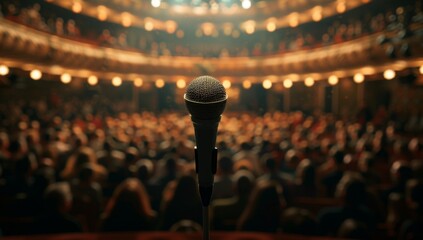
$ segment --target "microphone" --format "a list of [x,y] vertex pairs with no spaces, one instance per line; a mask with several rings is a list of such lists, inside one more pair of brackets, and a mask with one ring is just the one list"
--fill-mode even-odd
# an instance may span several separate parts
[[222,84],[216,79],[210,76],[200,76],[192,81],[188,86],[184,96],[186,107],[191,116],[195,132],[196,147],[195,150],[195,157],[196,171],[198,178],[200,196],[204,207],[208,206],[210,202],[213,189],[214,175],[216,173],[217,161],[217,149],[215,148],[217,131],[221,116],[225,108],[226,102],[228,97]]

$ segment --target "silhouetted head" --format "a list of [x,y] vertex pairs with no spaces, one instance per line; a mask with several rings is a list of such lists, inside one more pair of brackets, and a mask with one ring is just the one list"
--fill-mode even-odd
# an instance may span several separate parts
[[418,180],[412,179],[407,182],[406,191],[406,199],[408,204],[407,205],[409,206],[419,214],[421,215],[423,212],[423,182]]
[[413,173],[411,168],[408,162],[400,160],[393,163],[391,167],[391,175],[393,182],[394,182],[400,185],[405,185],[408,180],[412,178]]
[[144,186],[138,179],[134,178],[128,178],[117,187],[113,194],[105,211],[105,216],[114,215],[120,215],[122,216],[135,214],[150,217],[155,214],[151,208],[148,194]]
[[222,157],[221,155],[218,161],[218,165],[219,171],[223,174],[228,174],[232,173],[233,169],[233,162],[231,157],[226,155],[223,155]]
[[338,231],[338,237],[352,239],[370,239],[370,234],[368,229],[365,224],[362,223],[352,219],[346,219],[340,226],[339,230]]
[[250,171],[246,170],[238,170],[234,175],[234,180],[236,189],[240,197],[245,197],[249,196],[250,193],[253,188],[255,180],[255,177]]
[[360,157],[358,162],[358,166],[361,172],[366,172],[372,169],[375,163],[375,159],[373,154],[369,152],[364,152]]
[[357,174],[353,173],[346,173],[341,179],[337,186],[336,193],[337,197],[343,199],[345,204],[351,206],[358,206],[365,203],[367,197],[367,193],[363,179]]
[[281,222],[282,229],[284,233],[291,234],[312,235],[316,234],[317,223],[308,210],[294,207],[287,209],[283,212]]
[[72,201],[72,195],[69,184],[64,182],[60,182],[62,183],[55,183],[51,185],[47,188],[45,193],[44,196],[44,201],[46,210],[49,212],[57,213],[62,212],[66,212],[71,209]]
[[297,167],[296,172],[296,180],[297,184],[308,186],[314,186],[316,181],[316,171],[315,167],[311,161],[312,160],[307,159],[303,159],[299,164]]
[[200,76],[192,81],[187,87],[184,97],[187,109],[193,118],[201,120],[208,120],[217,119],[223,112],[226,104],[227,96],[225,89],[221,83],[216,79],[212,77],[208,76]]

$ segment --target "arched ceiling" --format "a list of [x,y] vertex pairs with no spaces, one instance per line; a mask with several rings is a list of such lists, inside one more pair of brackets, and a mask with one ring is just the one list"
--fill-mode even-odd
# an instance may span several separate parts
[[340,14],[370,2],[370,0],[300,0],[293,1],[289,0],[281,0],[259,1],[254,2],[250,9],[244,9],[235,4],[230,7],[225,7],[222,3],[216,11],[209,7],[185,5],[174,5],[165,2],[156,8],[152,7],[150,1],[119,0],[45,0],[48,2],[73,11],[78,14],[82,14],[97,18],[102,21],[107,21],[119,23],[125,26],[137,26],[143,28],[147,24],[153,24],[155,30],[168,30],[167,25],[174,24],[176,28],[181,25],[200,25],[207,22],[212,24],[219,29],[224,29],[228,24],[232,24],[236,28],[245,29],[245,25],[254,21],[254,26],[256,30],[265,29],[269,23],[274,24],[276,29],[289,26],[294,27],[312,21],[319,21],[324,18]]

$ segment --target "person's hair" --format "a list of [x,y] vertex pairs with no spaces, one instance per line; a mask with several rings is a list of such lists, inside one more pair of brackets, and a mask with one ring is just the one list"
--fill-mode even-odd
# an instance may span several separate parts
[[26,154],[20,159],[16,162],[15,170],[18,175],[24,175],[32,173],[37,167],[37,162],[36,157],[34,154],[30,153],[28,154]]
[[153,174],[154,166],[151,160],[149,159],[141,159],[136,162],[135,167],[136,176],[140,181],[144,182],[148,180]]
[[295,165],[299,160],[299,158],[296,151],[293,149],[291,149],[287,151],[285,155],[285,162],[288,164],[293,164]]
[[313,235],[317,234],[316,233],[317,225],[316,221],[308,210],[293,207],[285,210],[282,215],[281,222],[282,232],[290,234]]
[[250,193],[253,188],[255,180],[255,176],[249,171],[247,170],[239,170],[234,174],[234,178],[235,188],[238,193],[238,195],[242,197],[245,196],[249,196]]
[[339,228],[337,235],[337,236],[341,238],[356,239],[370,239],[370,233],[368,229],[365,224],[362,223],[352,219],[345,219],[347,220],[343,221]]
[[336,192],[336,196],[342,198],[345,204],[351,206],[358,206],[365,203],[367,200],[367,193],[365,185],[363,179],[358,174],[354,173],[346,173],[341,179],[337,186]]
[[94,169],[95,166],[94,166],[97,162],[96,156],[94,152],[91,148],[87,147],[81,147],[81,149],[77,152],[75,156],[71,156],[68,160],[64,169],[61,174],[63,178],[68,178],[76,176],[79,172],[82,167],[88,164],[93,164],[91,165]]
[[308,159],[303,159],[299,164],[297,167],[296,171],[296,175],[297,179],[296,180],[298,184],[305,186],[315,186],[316,178],[316,171],[315,167],[312,162]]
[[261,162],[263,162],[267,170],[272,171],[276,170],[277,168],[277,164],[275,159],[271,153],[270,153],[263,155],[261,159]]
[[218,162],[218,166],[219,170],[223,173],[232,173],[233,169],[233,162],[231,157],[227,155],[223,155],[219,157]]
[[406,189],[406,197],[408,202],[410,206],[420,214],[422,214],[423,212],[423,182],[418,180],[412,179],[407,182]]
[[128,148],[127,149],[125,155],[125,163],[127,164],[131,164],[135,162],[137,160],[139,153],[138,149],[134,147],[130,147]]
[[344,163],[344,161],[345,153],[337,148],[338,147],[333,147],[330,151],[330,157],[332,157],[333,158],[336,165],[343,165]]
[[412,170],[408,162],[401,160],[397,160],[399,161],[394,162],[391,167],[391,175],[394,181],[399,184],[403,184],[405,185],[408,180],[412,178],[413,174]]
[[191,220],[182,220],[177,222],[171,226],[170,231],[175,232],[192,233],[201,232],[202,230],[202,229],[201,225]]
[[90,181],[94,176],[94,170],[91,164],[87,163],[82,166],[81,169],[78,174],[78,177],[80,181],[85,182]]
[[117,187],[114,192],[105,209],[104,216],[109,216],[130,214],[134,213],[148,218],[154,216],[154,212],[151,207],[148,194],[145,189],[142,183],[138,179],[134,178],[128,178]]
[[365,152],[360,156],[359,161],[359,166],[361,171],[368,170],[372,168],[374,166],[375,162],[375,158],[374,154],[373,154],[369,152]]
[[192,202],[187,200],[187,196],[198,196],[197,185],[196,181],[193,176],[189,175],[184,175],[177,179],[176,182],[176,186],[174,190],[172,199],[170,201],[169,206],[175,204],[174,208],[175,207],[179,207],[176,204]]
[[68,183],[66,182],[62,182],[58,183],[55,183],[48,186],[45,192],[44,197],[44,201],[45,209],[49,212],[65,212],[70,209],[70,206],[72,202],[72,195],[70,187]]
[[248,203],[237,224],[237,228],[241,230],[253,231],[274,232],[276,231],[279,225],[280,215],[282,211],[283,203],[284,202],[281,198],[281,191],[280,187],[276,182],[270,181],[259,181],[253,190]]

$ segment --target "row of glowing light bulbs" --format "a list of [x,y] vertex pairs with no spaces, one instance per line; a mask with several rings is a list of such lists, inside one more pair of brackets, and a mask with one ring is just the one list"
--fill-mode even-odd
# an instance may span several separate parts
[[[395,78],[396,74],[394,70],[388,69],[383,72],[383,75],[386,80],[391,80]],[[42,73],[39,69],[35,69],[30,72],[31,79],[36,80],[40,80],[42,77]],[[72,81],[72,76],[68,73],[63,73],[60,77],[62,83],[67,84]],[[365,76],[360,73],[356,73],[353,77],[354,82],[358,84],[364,82]],[[121,77],[117,76],[113,77],[111,82],[113,86],[117,87],[121,85],[123,81]],[[87,83],[93,86],[98,83],[98,77],[92,75],[87,78]],[[328,83],[331,85],[335,85],[339,82],[339,78],[335,75],[331,75],[328,79]],[[308,77],[304,79],[304,83],[308,88],[314,85],[315,81],[312,77]],[[4,65],[0,65],[0,75],[3,76],[7,75],[9,72],[9,68]],[[265,79],[262,83],[263,88],[267,89],[271,88],[273,84],[270,79]],[[183,79],[179,79],[176,83],[177,88],[186,88],[186,81]],[[155,85],[157,88],[161,88],[165,86],[165,81],[159,78],[155,81]],[[283,82],[283,86],[286,88],[291,88],[293,85],[293,81],[290,79],[285,79]],[[134,85],[137,87],[141,87],[143,84],[143,78],[134,78]],[[244,80],[242,86],[246,89],[251,88],[252,84],[250,80]],[[223,80],[222,85],[227,89],[231,88],[231,82],[228,80]],[[423,73],[423,64],[419,70],[421,75]]]
[[[249,9],[251,6],[251,0],[241,0],[241,4],[242,8],[247,9]],[[161,3],[161,0],[151,0],[151,5],[156,8],[160,7]]]

